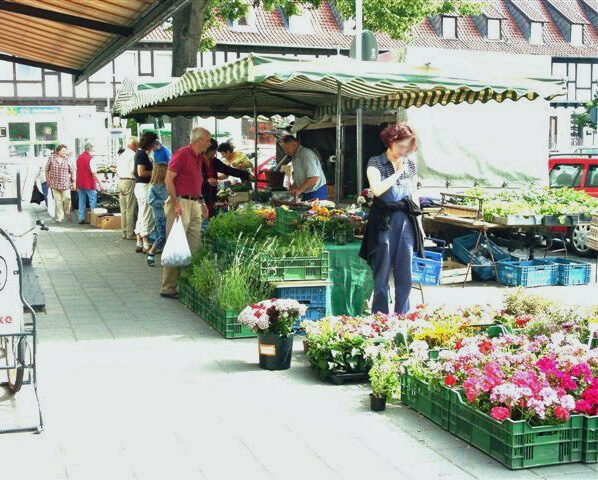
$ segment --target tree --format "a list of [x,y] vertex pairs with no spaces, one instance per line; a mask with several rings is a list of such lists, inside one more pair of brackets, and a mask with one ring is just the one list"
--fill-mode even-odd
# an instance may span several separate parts
[[592,101],[587,103],[585,107],[587,111],[580,113],[576,113],[572,114],[571,119],[572,124],[576,127],[579,136],[581,136],[585,127],[587,127],[597,132],[597,122],[591,120],[590,113],[594,108],[598,108],[598,94]]
[[[211,29],[221,27],[224,21],[232,21],[246,15],[250,6],[260,6],[268,10],[279,6],[289,15],[298,14],[301,8],[318,7],[322,0],[254,0],[250,3],[244,0],[194,0],[173,17],[172,33],[173,37],[173,63],[172,72],[173,78],[182,75],[186,68],[197,67],[197,51],[213,48],[214,42],[206,33]],[[478,0],[363,0],[363,13],[364,27],[374,32],[385,32],[395,39],[409,40],[413,25],[418,25],[429,16],[443,14],[459,14],[466,15],[479,13],[482,2]],[[176,149],[188,143],[192,120],[181,117],[173,119],[172,148]],[[355,16],[355,0],[336,0],[337,9],[343,18],[351,18]]]

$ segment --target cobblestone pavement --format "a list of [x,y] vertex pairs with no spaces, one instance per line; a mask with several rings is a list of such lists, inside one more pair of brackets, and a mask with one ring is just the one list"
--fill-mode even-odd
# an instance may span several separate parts
[[[237,477],[249,479],[356,479],[360,478],[395,479],[598,479],[598,466],[574,464],[520,471],[509,470],[407,408],[395,404],[382,414],[369,412],[367,385],[334,386],[318,382],[308,365],[297,338],[291,371],[268,372],[258,369],[256,339],[225,341],[179,302],[158,297],[160,268],[148,268],[142,255],[133,253],[133,242],[121,240],[119,233],[94,230],[89,227],[67,226],[40,233],[36,263],[47,302],[47,313],[39,316],[39,387],[46,427],[41,435],[25,434],[0,435],[1,478],[19,479],[228,479]],[[428,301],[476,302],[499,299],[503,290],[493,287],[469,287],[465,289],[428,289]],[[0,390],[0,421],[5,428],[16,418],[26,419],[31,414],[30,389],[26,386],[14,399]],[[593,290],[553,289],[555,295],[585,299]]]

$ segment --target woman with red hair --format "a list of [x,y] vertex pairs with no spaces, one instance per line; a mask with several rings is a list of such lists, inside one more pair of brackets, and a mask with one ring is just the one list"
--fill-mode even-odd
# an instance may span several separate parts
[[382,132],[380,137],[387,149],[381,154],[373,157],[368,161],[367,176],[374,200],[359,255],[372,266],[374,277],[374,294],[371,312],[389,313],[388,297],[390,269],[393,270],[395,289],[395,312],[401,314],[409,311],[409,296],[412,285],[412,262],[414,251],[421,255],[423,251],[423,233],[418,217],[421,213],[418,199],[415,194],[417,189],[417,164],[412,155],[417,149],[415,132],[405,123],[388,125]]

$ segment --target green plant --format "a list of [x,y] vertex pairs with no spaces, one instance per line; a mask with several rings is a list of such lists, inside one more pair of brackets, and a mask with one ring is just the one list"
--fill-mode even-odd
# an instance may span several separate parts
[[549,312],[558,305],[555,301],[546,298],[536,294],[526,292],[526,290],[522,287],[517,287],[510,290],[510,292],[505,295],[504,299],[505,313],[516,316],[523,315],[528,315],[535,316],[545,314]]
[[373,395],[379,398],[385,397],[387,401],[398,398],[400,394],[400,366],[398,362],[391,358],[384,356],[382,358],[375,360],[369,372],[369,376]]

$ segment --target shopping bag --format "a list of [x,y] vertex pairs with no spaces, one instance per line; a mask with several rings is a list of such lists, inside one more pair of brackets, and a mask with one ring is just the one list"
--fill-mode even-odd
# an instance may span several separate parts
[[34,184],[31,198],[30,203],[34,203],[39,205],[39,204],[45,200],[43,193],[39,191],[38,187]]
[[182,221],[179,215],[175,220],[173,225],[167,238],[166,243],[161,256],[161,265],[167,267],[181,267],[189,265],[191,262],[191,253]]
[[48,213],[51,217],[55,217],[56,215],[55,208],[55,204],[52,189],[48,187],[48,196],[47,201],[48,199],[47,209]]

